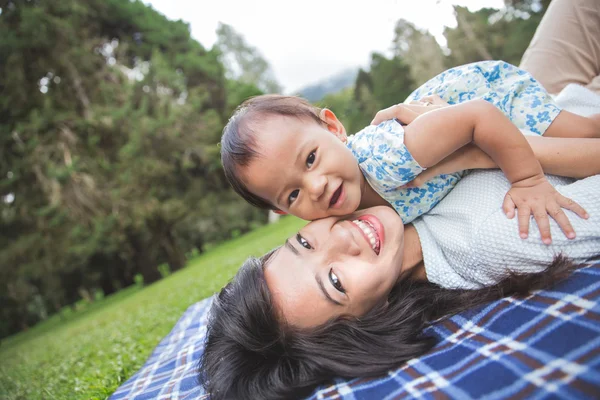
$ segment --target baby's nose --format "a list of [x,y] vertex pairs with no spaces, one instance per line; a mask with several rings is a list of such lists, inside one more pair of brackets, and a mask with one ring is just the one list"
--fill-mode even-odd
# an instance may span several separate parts
[[327,181],[325,176],[314,176],[309,178],[307,184],[307,189],[309,193],[311,200],[316,201],[320,200],[325,191],[325,186],[326,188]]

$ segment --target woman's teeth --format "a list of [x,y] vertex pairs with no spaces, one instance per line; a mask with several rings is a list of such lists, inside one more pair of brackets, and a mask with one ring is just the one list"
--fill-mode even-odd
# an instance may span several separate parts
[[378,254],[379,252],[379,239],[375,229],[369,222],[362,220],[355,220],[351,221],[362,230],[368,238],[370,244],[373,250]]

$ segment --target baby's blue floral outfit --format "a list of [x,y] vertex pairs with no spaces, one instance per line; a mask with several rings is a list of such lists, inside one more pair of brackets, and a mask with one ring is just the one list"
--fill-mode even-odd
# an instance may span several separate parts
[[[483,99],[493,104],[501,111],[526,135],[542,135],[561,111],[541,85],[527,72],[503,61],[484,61],[452,68],[431,79],[412,93],[405,102],[416,100],[428,95],[436,94],[450,104],[460,103],[473,99]],[[440,175],[417,188],[399,188],[403,185],[411,181],[424,170],[414,159],[404,145],[404,128],[395,120],[390,120],[375,126],[369,126],[349,138],[348,146],[358,161],[359,166],[367,181],[378,194],[392,205],[406,224],[433,208],[459,181],[465,172]]]

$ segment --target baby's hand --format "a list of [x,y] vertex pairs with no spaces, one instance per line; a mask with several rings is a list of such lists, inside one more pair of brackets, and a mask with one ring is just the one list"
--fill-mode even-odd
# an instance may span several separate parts
[[371,122],[370,125],[377,125],[387,120],[393,119],[397,119],[404,124],[409,124],[420,115],[437,109],[449,106],[450,105],[437,95],[423,96],[420,100],[411,101],[410,104],[397,104],[379,111]]
[[581,218],[588,218],[587,212],[576,202],[561,195],[547,180],[543,174],[513,183],[505,198],[503,204],[503,209],[509,220],[514,217],[514,208],[518,208],[518,221],[520,237],[525,239],[528,235],[530,215],[533,214],[539,228],[542,240],[546,244],[552,243],[548,213],[558,223],[567,238],[572,239],[576,236],[573,228],[562,208],[568,209],[574,212]]

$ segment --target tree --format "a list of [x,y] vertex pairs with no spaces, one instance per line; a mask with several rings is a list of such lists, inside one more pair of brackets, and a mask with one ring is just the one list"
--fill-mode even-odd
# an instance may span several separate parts
[[378,53],[373,53],[371,57],[371,64],[369,73],[372,84],[372,93],[377,105],[375,111],[403,101],[413,91],[415,84],[411,72],[410,66],[402,58],[396,57],[389,59]]
[[[132,283],[134,274],[142,274],[146,283],[161,278],[157,266],[166,262],[172,271],[183,267],[186,253],[209,242],[229,237],[233,231],[247,230],[266,219],[266,213],[257,212],[232,194],[220,168],[217,143],[229,106],[227,91],[238,93],[248,89],[226,80],[218,49],[207,50],[191,38],[188,25],[180,21],[170,21],[140,1],[102,0],[36,0],[2,2],[0,18],[0,187],[0,298],[2,303],[0,335],[11,334],[68,305],[101,289],[107,294]],[[216,207],[231,207],[230,214],[215,215]]]
[[[485,8],[473,13],[464,7],[455,6],[455,11],[457,18],[457,28],[445,28],[444,34],[447,40],[450,53],[446,60],[446,67],[451,67],[477,61],[489,59],[500,59],[518,65],[521,57],[530,42],[545,9],[533,10],[538,8],[538,2],[524,2],[518,2],[518,7],[510,7],[500,10]],[[526,11],[529,6],[533,8]]]
[[226,67],[228,78],[238,81],[244,84],[254,85],[262,91],[269,93],[280,93],[282,89],[277,82],[272,71],[270,66],[257,49],[247,44],[243,36],[236,32],[234,28],[226,24],[219,23],[217,30],[217,39],[216,46],[221,53],[221,60]]
[[389,59],[378,53],[372,53],[369,71],[359,69],[353,89],[347,89],[337,94],[328,95],[318,104],[327,107],[331,107],[345,125],[346,130],[350,133],[356,132],[368,125],[378,110],[403,101],[415,87],[411,76],[410,67],[399,58]]
[[395,35],[392,44],[392,51],[395,58],[405,60],[409,66],[411,75],[414,85],[420,85],[444,70],[444,61],[445,57],[441,48],[433,36],[428,32],[417,29],[413,24],[401,18],[397,23],[395,29]]

